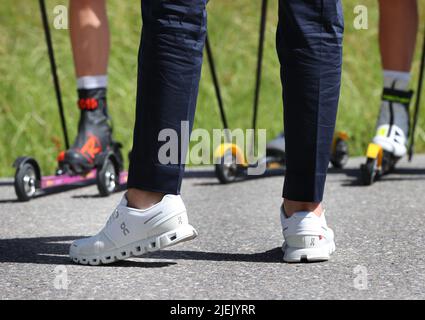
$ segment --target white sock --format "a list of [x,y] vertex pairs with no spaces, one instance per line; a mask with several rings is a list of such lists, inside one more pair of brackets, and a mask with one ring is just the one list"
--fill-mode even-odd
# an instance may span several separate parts
[[95,76],[87,76],[79,77],[77,80],[77,88],[80,89],[87,89],[106,88],[107,86],[108,79],[107,75],[97,75]]
[[398,90],[407,91],[409,87],[409,83],[411,78],[411,73],[409,72],[404,72],[388,70],[384,70],[383,72],[384,80],[384,87],[387,88],[393,88]]

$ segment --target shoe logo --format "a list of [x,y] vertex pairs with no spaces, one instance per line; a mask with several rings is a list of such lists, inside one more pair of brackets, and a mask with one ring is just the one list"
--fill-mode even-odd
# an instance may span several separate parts
[[183,223],[182,218],[180,215],[178,218],[178,224],[182,225]]
[[109,218],[107,222],[107,225],[110,225],[114,220],[118,219],[119,215],[119,213],[118,209],[115,209],[115,210],[111,216]]
[[315,238],[311,238],[310,245],[310,246],[314,247],[315,245]]
[[96,155],[100,153],[102,151],[102,147],[98,137],[92,134],[88,136],[88,139],[84,145],[79,151],[90,163],[92,163]]
[[127,236],[130,232],[129,230],[126,226],[125,222],[123,222],[120,227],[122,231],[124,236]]

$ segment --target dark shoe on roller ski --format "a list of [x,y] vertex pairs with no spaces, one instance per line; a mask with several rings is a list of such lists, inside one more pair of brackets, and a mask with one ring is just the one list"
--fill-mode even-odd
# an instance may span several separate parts
[[279,153],[284,154],[285,152],[285,139],[284,132],[281,132],[277,137],[267,143],[267,151],[271,153]]
[[72,147],[68,150],[60,155],[58,159],[61,168],[66,171],[70,171],[75,174],[83,174],[92,170],[95,166],[97,156],[112,147],[112,130],[109,117],[107,112],[106,95],[106,89],[93,89],[91,90],[78,90],[79,98],[78,105],[81,111],[78,129],[78,134]]

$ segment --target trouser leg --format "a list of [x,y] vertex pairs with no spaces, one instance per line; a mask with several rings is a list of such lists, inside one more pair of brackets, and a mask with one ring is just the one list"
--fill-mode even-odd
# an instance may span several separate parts
[[342,42],[344,25],[341,4],[341,0],[279,0],[279,21],[277,35],[277,47],[279,58],[281,62],[281,75],[283,90],[287,172],[285,178],[283,197],[290,200],[312,202],[318,202],[322,200],[335,125],[340,88],[342,57]]
[[[138,85],[137,96],[136,119],[129,171],[128,187],[171,194],[179,194],[184,168],[184,160],[180,153],[176,163],[163,164],[158,155],[161,148],[166,142],[158,141],[159,133],[165,129],[173,129],[177,134],[179,145],[179,151],[184,139],[181,132],[181,121],[188,121],[190,132],[193,123],[203,58],[203,50],[206,34],[206,0],[142,0],[143,31],[139,52]],[[184,147],[181,153],[185,154],[187,150]]]

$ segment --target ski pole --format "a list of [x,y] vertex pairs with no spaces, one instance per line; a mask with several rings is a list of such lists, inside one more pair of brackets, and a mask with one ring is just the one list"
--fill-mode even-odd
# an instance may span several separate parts
[[213,55],[211,46],[209,41],[209,37],[207,35],[206,40],[206,50],[208,61],[209,64],[216,96],[220,112],[220,114],[224,129],[229,129],[228,124],[224,108],[224,106],[222,98],[220,86],[216,70],[215,63]]
[[63,133],[65,145],[66,149],[69,149],[69,142],[66,124],[63,105],[62,100],[61,92],[55,59],[54,53],[50,31],[46,8],[45,4],[45,0],[39,0],[39,2],[44,30],[50,63],[51,69],[57,101]]
[[268,0],[262,0],[261,15],[258,51],[257,62],[256,79],[255,88],[253,109],[252,128],[254,130],[251,147],[251,154],[254,154],[255,142],[255,130],[257,125],[257,121],[258,109],[260,93],[262,74],[262,67],[264,48],[265,34],[267,15],[267,10]]
[[420,68],[420,72],[417,91],[417,98],[416,100],[414,113],[413,120],[413,125],[411,135],[411,140],[409,150],[409,161],[412,161],[413,156],[414,152],[415,137],[415,133],[417,125],[420,107],[421,95],[424,74],[425,62],[425,30],[424,33],[424,37],[422,53],[421,60]]

